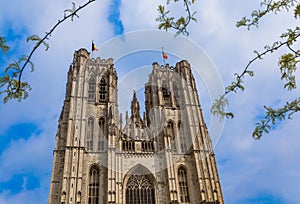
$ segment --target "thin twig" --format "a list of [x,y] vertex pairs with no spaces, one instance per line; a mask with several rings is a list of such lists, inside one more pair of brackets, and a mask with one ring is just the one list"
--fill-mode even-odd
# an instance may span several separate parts
[[[242,73],[241,74],[237,76],[237,80],[239,81],[247,72],[252,63],[257,60],[262,58],[265,55],[271,52],[273,52],[277,50],[281,47],[285,45],[287,45],[288,47],[289,40],[286,41],[276,46],[271,48],[272,49],[267,49],[267,50],[257,55],[256,57],[249,61],[249,62],[246,66]],[[238,86],[236,85],[234,86],[232,86],[234,87],[228,90],[228,88],[222,96],[222,98],[226,96],[229,93],[235,90]],[[300,34],[297,34],[295,37],[296,40],[300,35]]]
[[34,53],[41,44],[51,35],[56,28],[66,20],[71,17],[76,15],[78,11],[82,10],[84,8],[96,0],[89,0],[89,1],[84,4],[85,5],[80,6],[73,12],[68,15],[64,16],[64,18],[60,20],[51,28],[50,32],[46,32],[46,34],[34,47],[30,53],[28,57],[20,70],[18,80],[18,85],[12,93],[12,94],[16,94],[20,89],[21,80],[22,76],[22,74]]
[[[193,15],[191,13],[188,0],[183,0],[184,2],[184,6],[186,7],[185,11],[187,12],[187,21],[183,24],[175,25],[177,24],[173,22],[171,23],[170,24],[170,28],[172,28],[176,30],[177,30],[182,33],[185,32],[185,31],[187,27],[191,21],[193,17]],[[161,18],[162,18],[164,22],[167,22],[168,21],[168,17],[164,14],[162,14]]]

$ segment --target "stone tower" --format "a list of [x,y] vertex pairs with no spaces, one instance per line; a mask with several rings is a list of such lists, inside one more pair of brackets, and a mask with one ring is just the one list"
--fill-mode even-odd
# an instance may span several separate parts
[[175,68],[167,66],[163,67],[155,63],[145,86],[145,112],[141,118],[139,101],[134,90],[131,105],[131,114],[126,113],[123,126],[122,114],[118,113],[117,75],[112,59],[90,59],[90,55],[84,48],[75,52],[73,62],[69,70],[64,103],[58,124],[49,199],[48,204],[102,204],[106,203],[129,204],[224,204],[223,198],[211,141],[203,118],[195,81],[191,71],[190,64],[184,60],[176,64]]

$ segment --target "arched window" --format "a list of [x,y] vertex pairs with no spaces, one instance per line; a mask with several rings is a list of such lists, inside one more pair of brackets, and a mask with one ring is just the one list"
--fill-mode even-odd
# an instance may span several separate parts
[[96,82],[94,77],[92,77],[89,79],[88,94],[88,101],[93,102],[95,101],[95,96],[96,86]]
[[178,107],[180,106],[179,103],[179,95],[178,88],[175,82],[174,82],[173,86],[174,100],[175,105]]
[[99,121],[99,135],[98,146],[98,150],[103,151],[105,148],[105,120],[104,118],[100,118]]
[[169,121],[167,125],[167,133],[171,140],[170,143],[171,141],[171,150],[175,152],[176,152],[176,141],[174,131],[174,125],[172,121]]
[[106,81],[103,77],[100,81],[100,89],[99,94],[100,92],[99,101],[102,102],[106,102],[107,85]]
[[94,132],[94,119],[92,118],[88,118],[87,129],[86,142],[86,146],[88,151],[92,151],[93,150],[93,146]]
[[99,189],[100,183],[100,171],[98,167],[96,166],[92,166],[89,173],[89,178],[88,195],[88,204],[96,204],[100,203],[99,200],[99,193],[100,187]]
[[163,82],[162,84],[162,88],[163,100],[165,106],[171,106],[171,100],[170,95],[171,97],[169,89],[167,82]]
[[168,86],[166,82],[163,82],[162,85],[162,92],[164,97],[168,97],[169,95]]
[[183,203],[188,203],[190,202],[188,188],[187,176],[186,169],[182,166],[178,168],[178,179],[180,200]]
[[155,195],[154,186],[152,182],[151,181],[150,176],[149,174],[145,174],[145,172],[140,170],[140,169],[135,170],[128,180],[126,187],[126,204],[155,204]]
[[179,97],[178,88],[176,84],[174,82],[173,87],[174,97],[177,98]]

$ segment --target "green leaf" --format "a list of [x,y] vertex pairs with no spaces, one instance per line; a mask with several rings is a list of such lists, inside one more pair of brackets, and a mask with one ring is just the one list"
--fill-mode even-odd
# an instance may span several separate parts
[[29,37],[28,37],[26,41],[28,42],[31,41],[41,41],[41,38],[37,35],[33,35]]
[[65,19],[68,12],[69,12],[71,16],[71,21],[73,21],[74,17],[75,16],[79,18],[79,17],[76,12],[76,5],[73,1],[72,3],[72,7],[73,8],[64,10],[65,17]]
[[27,38],[27,42],[32,41],[36,41],[36,45],[34,46],[38,47],[41,45],[39,44],[43,44],[46,48],[45,49],[46,52],[49,48],[49,44],[44,41],[46,40],[42,40],[38,35],[33,35]]
[[5,38],[4,38],[0,36],[0,47],[2,51],[4,54],[9,50],[9,46],[6,45],[6,41]]
[[34,65],[32,61],[30,61],[27,55],[23,55],[19,60],[20,64],[22,62],[26,63],[25,62],[28,61],[27,63],[29,63],[31,68],[31,72],[35,71],[34,70]]
[[300,4],[298,4],[295,9],[294,12],[294,16],[295,18],[300,17]]
[[256,122],[256,127],[252,133],[252,137],[256,139],[260,139],[262,137],[263,133],[268,133],[271,129],[271,125],[269,124],[275,125],[277,121],[281,121],[286,119],[286,117],[291,120],[291,116],[295,113],[300,111],[300,96],[299,98],[294,100],[290,102],[286,102],[286,105],[281,108],[275,109],[265,106],[263,107],[267,110],[266,111],[264,119],[257,123]]
[[247,74],[251,77],[255,76],[254,75],[254,72],[251,70],[246,70],[246,74]]
[[164,6],[160,5],[158,7],[158,11],[162,14],[164,14]]

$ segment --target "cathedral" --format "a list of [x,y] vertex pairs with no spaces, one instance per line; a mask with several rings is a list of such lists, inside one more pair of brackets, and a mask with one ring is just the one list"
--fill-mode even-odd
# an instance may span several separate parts
[[203,117],[196,86],[190,64],[185,60],[176,63],[175,67],[161,66],[154,61],[152,70],[145,85],[145,111],[141,115],[140,105],[134,90],[131,103],[130,112],[122,116],[118,109],[118,79],[113,59],[91,58],[89,52],[83,48],[74,53],[73,61],[68,72],[65,98],[58,123],[48,204],[210,204],[224,204],[223,197],[214,154],[210,137]]

